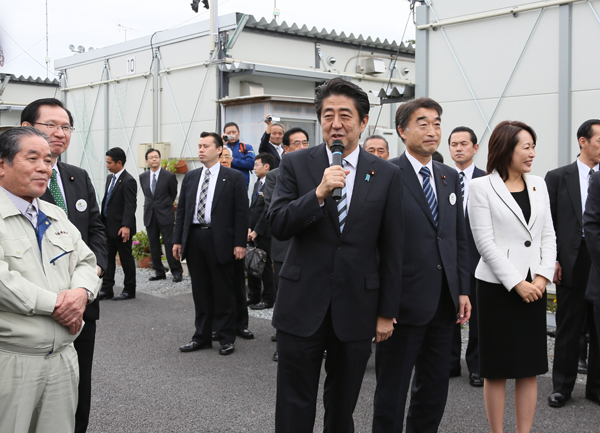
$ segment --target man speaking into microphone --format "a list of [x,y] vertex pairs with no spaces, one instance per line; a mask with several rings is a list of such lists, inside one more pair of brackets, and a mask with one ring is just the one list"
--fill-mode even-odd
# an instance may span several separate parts
[[[292,240],[281,270],[273,320],[276,329],[279,355],[277,381],[276,432],[313,432],[317,397],[323,352],[328,351],[325,363],[326,376],[323,396],[325,411],[324,430],[330,432],[354,432],[352,415],[357,401],[373,338],[378,342],[390,338],[400,301],[403,241],[402,184],[400,172],[397,167],[367,152],[357,144],[368,122],[369,102],[367,94],[356,85],[341,78],[335,78],[316,89],[315,107],[325,142],[318,146],[283,155],[269,213],[272,235],[279,240]],[[341,162],[336,154],[338,145],[341,151]],[[339,196],[337,200],[333,197],[335,189]]]

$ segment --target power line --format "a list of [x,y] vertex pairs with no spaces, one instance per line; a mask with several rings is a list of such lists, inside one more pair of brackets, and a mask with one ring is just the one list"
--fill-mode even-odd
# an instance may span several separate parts
[[[2,30],[19,48],[33,60],[40,66],[46,70],[46,66],[42,64],[37,60],[22,47],[21,46],[2,26],[0,26],[0,30]],[[54,72],[49,72],[51,73],[58,76],[59,75]]]

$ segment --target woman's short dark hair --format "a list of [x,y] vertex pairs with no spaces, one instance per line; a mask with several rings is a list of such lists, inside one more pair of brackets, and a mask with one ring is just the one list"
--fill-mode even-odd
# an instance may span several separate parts
[[514,150],[519,141],[518,134],[524,130],[530,133],[533,139],[533,144],[536,144],[537,136],[533,129],[529,126],[522,122],[516,121],[503,121],[497,125],[493,131],[488,144],[488,153],[487,172],[490,173],[495,169],[505,182],[508,178],[508,168],[511,164]]
[[365,91],[355,84],[340,77],[337,77],[316,88],[316,91],[314,103],[316,112],[319,122],[321,121],[321,114],[323,106],[323,101],[327,98],[334,95],[341,96],[345,96],[353,100],[361,121],[363,121],[369,113],[370,109],[370,105],[368,96]]

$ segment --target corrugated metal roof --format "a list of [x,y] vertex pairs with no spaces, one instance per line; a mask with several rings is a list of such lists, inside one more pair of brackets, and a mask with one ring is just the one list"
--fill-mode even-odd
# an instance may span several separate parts
[[4,80],[6,76],[10,76],[10,80],[9,83],[13,82],[17,82],[37,84],[53,85],[58,86],[60,81],[57,79],[50,80],[49,78],[44,79],[40,77],[34,79],[32,76],[26,77],[22,75],[18,77],[13,74],[0,73],[0,81]]
[[[386,38],[383,42],[378,38],[374,40],[370,37],[365,38],[361,35],[355,36],[352,32],[348,35],[344,32],[338,33],[334,30],[330,31],[324,28],[319,31],[316,27],[308,28],[305,24],[300,27],[297,23],[288,24],[284,21],[280,24],[274,19],[269,22],[264,17],[257,20],[254,16],[250,15],[245,27],[248,28],[278,33],[282,33],[304,37],[321,40],[339,42],[359,46],[395,51],[400,47],[400,53],[415,56],[415,48],[413,44],[398,43],[394,41],[389,42]],[[237,17],[238,24],[244,14],[238,12]]]

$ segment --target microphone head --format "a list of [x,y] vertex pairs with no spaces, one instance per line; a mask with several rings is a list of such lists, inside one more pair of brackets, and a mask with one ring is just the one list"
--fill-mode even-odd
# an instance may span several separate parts
[[342,141],[338,139],[336,139],[331,143],[330,148],[332,152],[337,152],[335,151],[343,152],[343,151],[345,147]]

